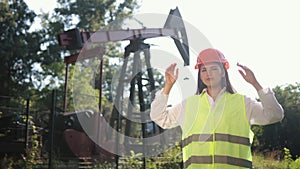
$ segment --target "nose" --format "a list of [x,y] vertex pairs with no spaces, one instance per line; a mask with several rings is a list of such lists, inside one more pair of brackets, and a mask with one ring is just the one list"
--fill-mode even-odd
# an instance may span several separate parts
[[207,69],[207,76],[211,76],[213,74],[212,71],[213,70]]

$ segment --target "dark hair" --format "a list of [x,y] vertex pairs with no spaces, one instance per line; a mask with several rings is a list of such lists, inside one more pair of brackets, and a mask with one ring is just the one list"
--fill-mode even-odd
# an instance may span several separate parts
[[[229,79],[228,72],[224,65],[220,63],[217,64],[222,68],[225,73],[225,77],[223,78],[222,79],[222,87],[226,87],[226,91],[232,94],[236,92],[235,91],[232,86]],[[202,82],[202,81],[200,77],[200,70],[201,66],[199,67],[198,76],[198,81],[196,94],[201,94],[203,90],[204,89],[208,87]]]

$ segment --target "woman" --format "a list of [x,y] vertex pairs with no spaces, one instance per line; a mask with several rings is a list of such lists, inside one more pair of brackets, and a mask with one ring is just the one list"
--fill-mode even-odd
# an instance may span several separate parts
[[228,77],[228,73],[229,63],[221,52],[216,49],[209,48],[200,52],[197,61],[195,68],[198,69],[198,83],[196,95],[192,96],[173,107],[167,109],[168,95],[178,77],[178,69],[176,69],[176,64],[171,64],[167,69],[165,73],[165,85],[163,90],[158,92],[154,100],[151,105],[151,119],[163,128],[171,128],[180,125],[182,132],[182,146],[184,167],[189,169],[196,168],[220,168],[224,169],[247,168],[252,168],[251,144],[253,136],[250,126],[254,124],[261,125],[265,125],[277,122],[282,120],[284,114],[281,106],[277,101],[273,92],[268,88],[263,88],[256,79],[252,71],[244,65],[237,64],[242,70],[239,71],[243,78],[255,88],[258,93],[261,103],[246,96],[236,93],[232,87]]

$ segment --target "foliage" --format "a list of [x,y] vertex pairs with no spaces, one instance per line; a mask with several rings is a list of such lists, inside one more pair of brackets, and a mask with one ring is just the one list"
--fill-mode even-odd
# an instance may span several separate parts
[[292,157],[288,148],[284,148],[284,153],[285,153],[284,157],[285,161],[285,166],[286,168],[290,168],[291,163],[293,163],[293,161]]
[[283,160],[275,159],[271,157],[265,156],[261,154],[254,153],[253,158],[253,168],[258,169],[295,169],[299,169],[300,167],[300,158],[293,160],[289,150],[288,148],[283,148],[284,154],[284,158]]
[[[75,27],[83,31],[95,31],[101,29],[107,29],[107,25],[112,22],[119,18],[127,16],[133,13],[135,8],[137,8],[137,4],[136,0],[127,0],[120,2],[115,0],[105,1],[96,0],[98,1],[88,1],[78,0],[74,1],[70,0],[58,0],[58,6],[59,7],[55,8],[53,16],[49,17],[43,16],[47,18],[44,27],[50,27],[54,29],[53,33],[51,37],[56,37],[55,35],[64,31]],[[96,90],[100,88],[99,87],[99,77],[100,71],[93,72],[92,76],[83,78],[86,80],[84,82],[86,86],[83,92],[79,88],[73,89],[72,84],[83,80],[78,78],[77,80],[78,76],[73,76],[79,66],[80,65],[76,64],[77,68],[73,66],[70,67],[69,84],[68,89],[68,102],[66,103],[71,103],[74,98],[74,91],[85,94],[89,95],[92,93],[93,96],[99,96],[99,91]],[[110,84],[115,68],[108,60],[109,59],[104,59],[103,72],[104,77],[102,77],[104,95],[108,96],[111,91],[111,84]],[[120,44],[116,43],[105,43],[106,49],[105,58],[116,57],[121,57],[123,53],[120,53]],[[69,50],[66,48],[60,47],[65,56],[69,54],[78,53],[78,50]],[[90,61],[83,61],[83,68],[86,69],[89,65],[99,66],[99,60],[98,65],[90,64]],[[74,105],[69,104],[67,107],[67,111],[74,111]],[[57,42],[52,44],[48,45],[48,48],[57,46]],[[80,72],[80,75],[85,76],[84,72]],[[56,72],[63,72],[63,69],[61,69]],[[90,87],[89,91],[90,92],[86,91],[88,86]],[[93,89],[95,90],[96,94],[93,93]],[[64,77],[61,74],[60,77]],[[88,103],[85,107],[88,107]]]
[[[30,109],[35,111],[46,110],[51,110],[52,90],[54,89],[58,90],[57,107],[62,108],[64,75],[65,65],[62,60],[65,56],[79,52],[79,50],[69,50],[58,45],[57,38],[57,34],[69,29],[76,27],[85,31],[93,31],[101,29],[118,28],[122,25],[114,24],[107,26],[120,18],[131,15],[138,6],[136,0],[126,0],[122,1],[110,0],[106,1],[100,0],[58,0],[59,6],[55,9],[53,14],[44,13],[39,16],[29,9],[23,0],[4,0],[0,2],[0,62],[3,63],[0,69],[0,96],[9,96],[16,92],[21,96],[20,99],[12,102],[12,100],[5,101],[1,98],[1,105],[14,105],[18,107],[24,107],[24,98],[31,97],[32,100]],[[273,89],[279,102],[283,107],[285,111],[285,117],[282,122],[266,126],[254,126],[253,129],[256,135],[253,145],[255,150],[263,153],[279,151],[279,157],[283,156],[283,148],[287,148],[284,155],[287,168],[295,168],[299,167],[299,158],[294,161],[295,158],[300,155],[299,145],[300,135],[300,127],[298,123],[300,116],[300,83],[294,85],[280,86]],[[104,66],[103,73],[105,78],[102,85],[104,91],[102,97],[103,101],[102,112],[109,114],[111,112],[113,99],[112,94],[112,80],[117,72],[116,70],[122,62],[121,44],[109,43],[104,46],[106,46],[107,51],[104,57]],[[68,102],[67,111],[74,111],[74,106],[72,100],[74,97],[72,82],[74,82],[74,77],[81,84],[77,87],[83,90],[77,90],[97,96],[99,95],[99,80],[100,72],[96,70],[94,74],[90,74],[89,68],[82,66],[82,73],[87,76],[83,79],[77,78],[75,73],[76,69],[76,65],[72,65],[69,70],[70,83],[68,85]],[[22,159],[15,159],[8,157],[1,159],[1,168],[9,168],[13,166],[19,166],[23,165],[32,166],[36,164],[37,150],[38,147],[36,133],[36,128],[33,127],[32,139],[33,143],[32,148],[26,158]],[[162,168],[177,168],[179,163],[180,147],[176,147],[161,155],[161,157],[166,157],[175,163],[166,163],[160,158],[148,158],[149,168],[155,167]],[[38,30],[30,31],[31,26],[36,17],[40,17],[42,22],[42,29]],[[158,73],[154,73],[156,81],[156,86],[163,85],[163,77]],[[140,158],[134,159],[129,160],[129,165],[133,164],[138,165]],[[265,168],[277,168],[269,164],[265,165],[257,163]],[[277,167],[282,167],[282,163],[276,162]],[[89,103],[82,108],[90,107]],[[158,164],[152,164],[153,161],[158,161]],[[259,157],[255,157],[261,160],[268,161]],[[0,111],[3,116],[4,109]],[[36,124],[32,122],[32,127]],[[151,99],[146,101],[150,103]],[[39,119],[40,115],[35,119]]]
[[1,168],[6,169],[11,169],[20,168],[24,167],[24,161],[22,159],[14,157],[8,156],[6,155],[5,157],[1,159],[0,166]]
[[299,169],[300,167],[300,158],[298,158],[293,162],[291,163],[290,168],[291,169]]
[[0,57],[0,61],[2,64],[0,68],[0,89],[0,96],[9,96],[17,93],[21,96],[27,97],[27,90],[34,87],[33,81],[34,81],[33,75],[37,73],[37,71],[34,67],[35,63],[39,63],[44,58],[37,57],[38,53],[40,50],[40,45],[42,38],[43,34],[40,32],[31,32],[29,31],[32,24],[36,15],[33,11],[29,10],[26,4],[23,0],[5,0],[0,2]]
[[[58,45],[57,34],[74,27],[78,27],[79,29],[91,31],[99,29],[116,19],[132,14],[137,5],[136,0],[126,0],[122,2],[114,0],[108,1],[84,1],[80,0],[74,1],[73,0],[57,1],[60,5],[55,9],[53,14],[43,13],[38,16],[32,11],[28,9],[26,3],[22,0],[5,0],[0,2],[0,41],[1,45],[0,50],[0,60],[3,64],[0,70],[0,80],[1,96],[9,96],[16,93],[24,98],[31,97],[30,111],[39,112],[52,109],[52,89],[59,90],[56,100],[56,107],[60,107],[60,112],[62,108],[63,98],[62,92],[65,74],[65,63],[62,62],[65,56],[79,52],[79,50],[69,50]],[[74,66],[70,66],[70,77],[71,81],[68,86],[68,107],[67,111],[74,111],[74,107],[72,103],[73,96],[72,91],[72,78],[74,78]],[[21,160],[23,165],[31,166],[35,165],[36,149],[37,143],[33,142],[33,148],[28,155]],[[123,55],[119,51],[120,47],[111,45],[105,56],[119,57]],[[99,96],[99,90],[93,86],[92,79],[88,79],[83,83],[90,89],[87,90],[95,92]],[[38,17],[40,18],[42,28],[39,30],[30,30],[32,23]],[[113,68],[108,64],[104,71],[112,73]],[[34,120],[43,118],[43,113],[38,113]],[[17,101],[14,105],[23,105],[22,101]],[[11,158],[7,158],[7,166],[10,166]],[[71,20],[75,18],[78,20],[78,24]],[[1,104],[7,105],[1,97]],[[36,139],[34,131],[31,138]],[[4,110],[0,110],[2,116]],[[46,130],[45,126],[42,127]],[[69,7],[72,7],[71,11]]]
[[72,89],[72,93],[74,102],[74,106],[76,111],[82,110],[86,110],[88,109],[97,112],[99,108],[98,106],[99,100],[99,90],[95,90],[94,85],[90,82],[93,81],[95,71],[99,65],[99,61],[97,60],[93,60],[93,59],[88,61],[89,63],[85,65],[85,63],[76,63],[76,66],[74,70],[73,84]]
[[[111,22],[123,17],[125,17],[132,13],[137,6],[136,0],[126,0],[122,1],[110,0],[106,1],[100,0],[88,0],[90,1],[82,0],[78,0],[74,1],[70,0],[58,0],[59,7],[55,9],[55,12],[68,30],[75,25],[80,28],[84,30],[95,31],[107,25]],[[78,23],[74,22],[74,17],[78,17]]]
[[300,158],[298,158],[294,161],[292,158],[292,154],[291,156],[290,151],[288,148],[284,148],[285,155],[284,158],[285,159],[284,164],[286,169],[299,169],[300,167]]
[[[163,153],[162,153],[156,157],[146,157],[146,168],[149,169],[154,169],[158,168],[163,169],[167,169],[171,168],[174,169],[178,169],[182,168],[182,158],[181,147],[179,143],[178,143],[173,147],[172,147]],[[135,154],[132,150],[131,152],[131,157],[129,157],[125,158],[123,164],[123,168],[143,168],[143,162],[141,156],[141,154]]]
[[[28,121],[29,128],[28,139],[28,143],[27,148],[25,154],[18,154],[20,155],[12,154],[5,154],[5,155],[1,160],[1,168],[9,169],[18,168],[32,168],[36,165],[39,160],[40,156],[40,151],[41,145],[39,136],[39,132],[37,126],[34,124],[32,115],[31,117],[30,115]],[[24,127],[27,122],[27,117],[24,115],[22,115],[22,118],[20,122]],[[20,129],[21,131],[22,129],[25,134],[25,128]],[[12,142],[15,140],[11,140]]]
[[162,168],[166,169],[171,168],[177,169],[175,168],[182,168],[183,165],[182,160],[182,154],[181,145],[181,144],[179,143],[175,144],[176,145],[165,152],[159,156],[164,158],[164,160],[160,160],[158,156],[158,158],[154,158],[156,161],[156,168]]
[[274,159],[267,157],[263,156],[265,155],[259,154],[254,154],[253,157],[253,168],[256,169],[285,169],[284,162],[279,160]]
[[278,158],[282,158],[284,154],[283,150],[285,146],[290,149],[293,159],[300,155],[300,151],[299,148],[300,144],[299,139],[300,141],[300,135],[296,133],[300,133],[300,127],[298,124],[300,117],[300,84],[296,82],[295,86],[291,84],[286,86],[278,86],[273,89],[276,97],[278,101],[282,106],[284,110],[285,114],[284,118],[281,122],[265,126],[253,126],[252,129],[255,133],[255,139],[253,145],[253,150],[261,152],[272,152],[279,151],[277,154]]
[[[32,122],[33,118],[32,116],[29,116],[29,122],[28,122],[30,130],[29,129],[30,133],[28,133],[29,136],[28,141],[29,143],[27,153],[26,151],[27,155],[22,158],[25,159],[25,164],[26,168],[33,168],[34,165],[36,165],[37,159],[38,159],[40,154],[39,155],[39,150],[41,147],[39,140],[39,132],[33,121]],[[23,116],[24,123],[26,120],[26,116]]]
[[277,87],[274,90],[278,99],[279,103],[282,105],[285,112],[285,118],[282,122],[280,126],[277,126],[281,128],[280,129],[272,128],[275,130],[280,131],[281,136],[278,138],[278,143],[290,149],[293,158],[300,155],[300,144],[299,139],[300,141],[300,135],[296,133],[300,133],[300,127],[298,124],[298,122],[300,118],[300,83],[296,83],[295,85],[288,85],[283,88]]

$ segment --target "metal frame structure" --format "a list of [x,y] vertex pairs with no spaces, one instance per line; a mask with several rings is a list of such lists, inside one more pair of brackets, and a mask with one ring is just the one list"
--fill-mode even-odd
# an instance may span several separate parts
[[[122,124],[122,120],[126,120],[125,131],[125,135],[130,136],[131,121],[126,118],[122,117],[121,110],[117,107],[122,101],[124,89],[124,82],[126,79],[126,70],[129,64],[126,58],[133,52],[133,61],[132,78],[130,82],[130,92],[127,113],[129,117],[135,113],[131,105],[139,104],[140,112],[144,112],[150,105],[145,104],[143,87],[145,87],[142,83],[142,79],[147,79],[150,86],[150,91],[154,91],[155,88],[153,74],[150,62],[150,45],[144,43],[144,40],[150,38],[155,38],[164,36],[173,38],[174,42],[182,57],[185,65],[189,65],[189,52],[187,36],[184,23],[177,7],[176,9],[170,11],[169,15],[163,28],[149,28],[139,29],[115,30],[92,32],[81,32],[77,29],[70,30],[58,35],[59,45],[66,46],[70,49],[78,49],[82,48],[85,42],[94,43],[101,43],[121,41],[130,41],[129,45],[125,47],[124,60],[122,67],[122,71],[119,78],[119,82],[117,88],[117,92],[110,122],[110,125],[119,132],[121,132]],[[88,59],[94,57],[99,57],[101,62],[100,67],[100,86],[99,111],[101,111],[101,99],[102,89],[101,84],[102,74],[102,57],[106,51],[102,48],[93,49],[81,51],[80,56],[77,54],[65,57],[64,61],[66,65],[63,111],[66,112],[66,103],[68,79],[69,64],[73,64],[80,60]],[[142,77],[143,75],[141,71],[141,52],[144,53],[147,71],[147,77]],[[147,136],[145,123],[141,123],[142,133],[142,137],[146,138]],[[116,156],[116,169],[119,165],[119,156]],[[144,113],[141,113],[140,117],[144,122],[145,117]],[[116,147],[118,150],[119,143],[119,139],[117,136]],[[137,85],[138,102],[136,103],[136,87]],[[146,167],[146,161],[143,157],[143,166]],[[151,101],[154,97],[154,93],[150,93]],[[144,145],[143,150],[146,148]]]

